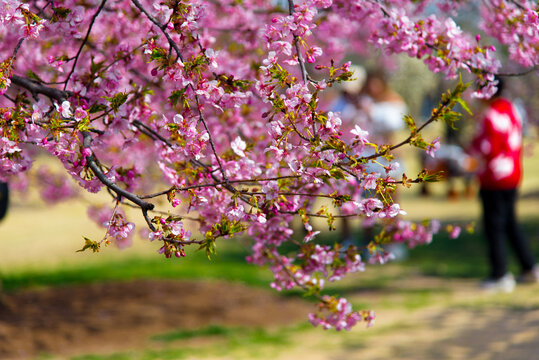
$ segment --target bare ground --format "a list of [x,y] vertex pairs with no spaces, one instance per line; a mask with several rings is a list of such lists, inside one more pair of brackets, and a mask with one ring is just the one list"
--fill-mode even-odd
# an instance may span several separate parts
[[53,354],[60,357],[88,353],[107,353],[129,349],[150,347],[149,338],[158,333],[175,329],[195,329],[210,325],[257,327],[269,327],[290,324],[306,318],[307,311],[313,306],[298,299],[283,298],[269,291],[223,282],[205,282],[140,280],[132,282],[98,284],[30,290],[5,295],[0,310],[0,359],[18,359],[31,358],[41,353]]
[[[305,321],[307,312],[313,309],[313,305],[293,297],[281,297],[271,291],[221,282],[168,281],[140,280],[135,282],[109,283],[22,291],[6,295],[0,311],[0,359],[30,359],[45,352],[59,359],[82,354],[108,354],[157,347],[151,336],[176,329],[195,329],[210,325],[274,328]],[[361,324],[351,332],[337,333],[317,329],[302,331],[292,334],[290,344],[279,350],[271,350],[271,358],[285,360],[307,357],[311,359],[376,360],[390,359],[409,360],[451,359],[484,360],[539,360],[539,285],[520,286],[513,294],[489,295],[479,292],[475,280],[450,280],[414,274],[380,289],[359,289],[350,291],[347,295],[351,300],[366,302],[377,310],[377,323],[372,329],[365,329]],[[223,356],[214,355],[211,359],[252,358],[246,355],[223,354]],[[201,338],[197,346],[216,346],[215,340]],[[414,306],[414,296],[409,295],[417,290],[418,306]],[[262,347],[256,358],[267,359]],[[426,299],[421,294],[425,289],[430,289]]]

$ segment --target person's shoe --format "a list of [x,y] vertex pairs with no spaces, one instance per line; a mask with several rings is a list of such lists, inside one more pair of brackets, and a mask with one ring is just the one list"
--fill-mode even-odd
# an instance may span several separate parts
[[511,273],[507,273],[502,277],[498,279],[488,279],[482,282],[480,286],[484,290],[490,293],[495,293],[502,292],[509,293],[513,292],[516,285],[516,281]]
[[527,284],[535,283],[539,283],[539,265],[535,265],[534,268],[526,272],[525,272],[518,276],[517,281],[519,283],[529,283]]

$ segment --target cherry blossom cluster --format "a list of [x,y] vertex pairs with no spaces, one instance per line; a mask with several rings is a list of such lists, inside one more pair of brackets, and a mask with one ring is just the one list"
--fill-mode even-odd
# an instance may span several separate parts
[[532,1],[524,1],[490,0],[481,4],[481,9],[482,21],[480,26],[483,30],[503,44],[507,45],[511,58],[523,66],[530,67],[539,65],[539,3]]
[[342,298],[337,299],[329,296],[324,296],[317,313],[309,314],[309,321],[315,326],[319,325],[326,329],[336,328],[336,330],[350,330],[357,322],[365,321],[369,327],[373,325],[375,320],[374,312],[370,311],[360,311],[362,312],[353,311],[351,304],[346,299]]
[[44,26],[44,21],[30,11],[30,5],[17,0],[5,0],[0,3],[0,23],[5,27],[1,30],[8,31],[14,31],[19,37],[24,38],[34,39],[38,37],[40,32]]
[[[378,144],[367,126],[347,121],[341,114],[326,107],[323,99],[329,88],[354,78],[351,63],[342,60],[347,51],[365,54],[379,48],[387,55],[403,53],[423,60],[431,70],[452,78],[469,71],[480,86],[478,96],[489,96],[496,84],[492,80],[502,66],[490,41],[462,30],[452,16],[432,11],[431,1],[385,0],[297,0],[277,3],[263,0],[165,0],[159,3],[146,0],[81,0],[34,1],[0,0],[0,151],[0,178],[20,187],[27,183],[32,160],[45,152],[57,159],[67,177],[42,167],[36,172],[43,199],[49,204],[75,196],[69,177],[88,192],[108,191],[113,203],[90,207],[88,215],[105,229],[103,241],[85,240],[84,248],[95,250],[111,241],[121,248],[131,244],[136,228],[122,209],[126,206],[138,207],[149,240],[162,243],[159,252],[168,257],[184,257],[187,246],[194,245],[212,256],[218,243],[242,234],[252,239],[252,252],[246,261],[269,268],[274,273],[274,289],[301,288],[320,297],[319,310],[310,316],[311,322],[327,328],[348,329],[359,321],[371,324],[375,317],[370,311],[354,311],[345,299],[319,296],[325,284],[365,270],[369,263],[384,263],[394,258],[385,245],[394,241],[411,246],[429,243],[441,227],[434,221],[416,224],[403,220],[406,213],[392,198],[397,187],[436,180],[436,175],[422,172],[411,178],[390,176],[398,166],[392,152],[402,146],[416,146],[434,157],[440,141],[425,142],[420,131],[429,124],[454,118],[453,108],[467,89],[462,82],[443,96],[425,125],[418,127],[410,116],[405,119],[411,135],[398,144]],[[513,59],[525,67],[537,66],[537,4],[495,0],[482,7],[483,29],[508,47]],[[312,220],[324,219],[332,232],[340,218],[356,218],[380,230],[375,240],[363,248],[320,243],[322,229]],[[437,6],[450,15],[466,11],[468,2],[437,1]],[[370,170],[382,157],[385,161],[378,171]],[[297,218],[302,225],[300,232],[292,226]],[[456,237],[461,228],[445,229]],[[368,262],[360,255],[369,252]]]
[[125,248],[131,246],[134,233],[133,231],[135,227],[134,223],[127,221],[125,215],[121,209],[117,207],[113,209],[106,206],[93,206],[88,208],[88,216],[103,227],[107,229],[104,239],[101,241],[110,242],[109,238],[113,239],[116,246],[120,248]]

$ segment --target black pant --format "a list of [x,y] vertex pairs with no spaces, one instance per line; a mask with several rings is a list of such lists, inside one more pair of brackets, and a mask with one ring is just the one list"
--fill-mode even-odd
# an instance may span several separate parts
[[491,277],[495,279],[502,277],[507,272],[507,259],[505,245],[503,237],[507,236],[510,244],[515,252],[523,272],[531,270],[534,266],[535,262],[528,243],[517,223],[515,210],[515,206],[517,195],[516,189],[500,190],[491,190],[481,189],[480,193],[483,209],[483,224],[489,248],[489,259],[491,267]]

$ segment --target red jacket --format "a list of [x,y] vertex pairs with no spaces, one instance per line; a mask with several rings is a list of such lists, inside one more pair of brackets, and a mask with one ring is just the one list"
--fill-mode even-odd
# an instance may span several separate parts
[[473,148],[480,156],[479,179],[481,188],[493,190],[510,189],[518,187],[522,174],[522,163],[521,159],[522,139],[522,126],[521,121],[514,107],[510,101],[502,98],[498,98],[490,103],[483,116],[479,125],[479,132],[473,143]]

